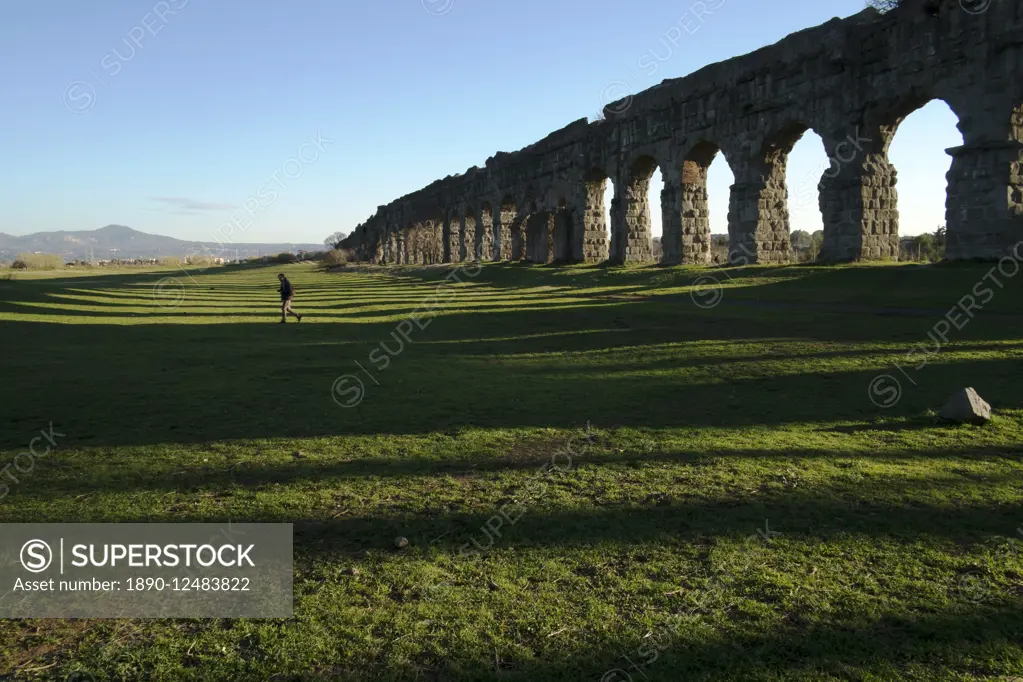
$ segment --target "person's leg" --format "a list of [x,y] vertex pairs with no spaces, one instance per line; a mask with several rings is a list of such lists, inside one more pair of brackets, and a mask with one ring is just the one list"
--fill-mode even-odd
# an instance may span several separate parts
[[288,313],[296,317],[297,318],[301,318],[301,316],[292,310],[291,305],[292,305],[292,301],[290,298],[287,303],[287,309]]
[[286,323],[286,316],[290,309],[290,300],[282,301],[281,314],[281,318],[280,323]]

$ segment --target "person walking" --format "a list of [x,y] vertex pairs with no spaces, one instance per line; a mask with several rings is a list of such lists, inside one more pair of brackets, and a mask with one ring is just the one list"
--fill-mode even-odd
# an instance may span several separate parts
[[290,282],[283,273],[279,273],[278,278],[280,282],[280,294],[282,303],[281,310],[282,317],[280,323],[286,323],[287,314],[290,314],[296,317],[299,323],[302,319],[302,315],[296,313],[291,308],[294,296],[294,288]]

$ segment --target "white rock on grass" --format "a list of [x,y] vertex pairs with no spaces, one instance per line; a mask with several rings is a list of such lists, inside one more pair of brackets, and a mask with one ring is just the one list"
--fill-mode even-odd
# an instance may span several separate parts
[[973,388],[965,388],[952,395],[938,415],[942,420],[959,423],[983,424],[991,420],[991,406],[983,400]]

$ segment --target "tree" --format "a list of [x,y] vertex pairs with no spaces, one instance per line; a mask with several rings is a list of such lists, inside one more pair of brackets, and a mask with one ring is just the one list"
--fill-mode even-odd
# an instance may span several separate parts
[[797,251],[804,251],[810,248],[812,241],[810,233],[804,230],[796,230],[790,234],[790,240],[792,248]]
[[824,239],[824,234],[822,230],[818,230],[811,235],[810,254],[810,258],[811,262],[816,262],[819,258]]
[[916,237],[916,244],[918,255],[918,259],[922,261],[933,261],[935,247],[933,235],[926,233]]
[[939,226],[934,234],[935,240],[935,247],[937,258],[937,260],[944,260],[946,253],[946,228],[943,226]]
[[892,11],[900,5],[901,0],[867,0],[866,5],[882,13],[886,13]]
[[341,248],[341,242],[348,237],[348,233],[337,231],[329,236],[324,240],[324,244],[329,248],[334,249]]

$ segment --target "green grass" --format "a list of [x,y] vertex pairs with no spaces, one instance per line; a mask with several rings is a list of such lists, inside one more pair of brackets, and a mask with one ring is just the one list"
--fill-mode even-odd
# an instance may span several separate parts
[[[350,268],[330,274],[299,265],[182,272],[26,273],[0,283],[2,465],[49,423],[66,437],[0,501],[0,522],[261,521],[295,523],[295,617],[284,620],[17,620],[0,622],[0,679],[195,680],[793,680],[1007,680],[1023,675],[1023,391],[1023,276],[1002,281],[992,300],[923,367],[906,357],[991,266],[761,267],[727,270],[489,265],[459,285],[444,284],[451,269]],[[942,425],[934,416],[951,392],[972,385],[995,407],[996,419],[984,427]],[[302,324],[277,325],[276,272],[284,268],[296,285]],[[369,354],[400,346],[396,327],[430,300],[444,303],[407,334],[411,341],[380,371]],[[693,303],[694,280],[710,273],[723,281],[721,305],[704,310]],[[885,410],[872,403],[867,387],[882,373],[901,381],[901,398]],[[343,375],[358,376],[365,388],[360,405],[345,409],[335,402],[331,386]],[[494,538],[481,529],[503,509],[511,517]],[[405,551],[393,548],[396,535],[411,540]]]

